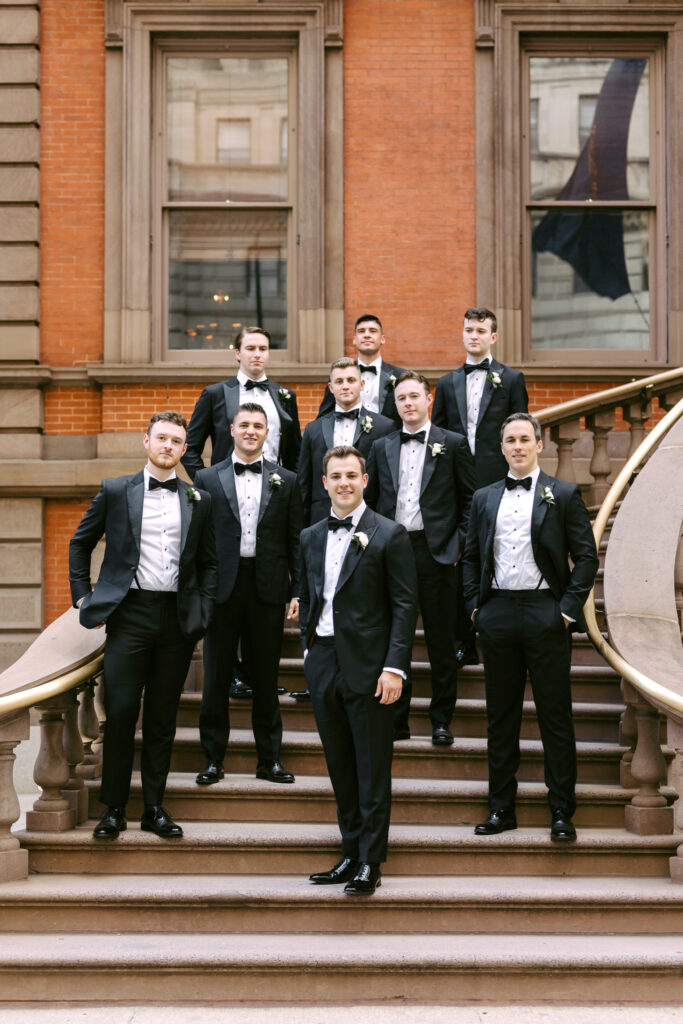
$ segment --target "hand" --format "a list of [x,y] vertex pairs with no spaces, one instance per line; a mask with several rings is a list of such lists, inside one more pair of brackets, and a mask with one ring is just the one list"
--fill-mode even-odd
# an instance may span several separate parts
[[288,606],[286,617],[286,619],[295,622],[299,621],[299,598],[292,598]]
[[380,703],[386,705],[391,704],[397,701],[401,694],[403,685],[403,681],[400,675],[386,670],[381,673],[378,682],[375,697],[380,697]]
[[563,615],[562,615],[565,627],[567,630],[569,628],[572,622],[572,620],[568,618],[563,614]]
[[478,611],[478,609],[475,609],[472,614],[471,616],[471,620],[473,624],[474,624]]

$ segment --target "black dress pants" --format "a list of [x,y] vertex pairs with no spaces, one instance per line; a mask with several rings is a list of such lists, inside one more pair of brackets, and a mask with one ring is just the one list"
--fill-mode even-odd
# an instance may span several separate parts
[[372,863],[382,863],[386,858],[391,805],[391,767],[393,747],[393,705],[381,705],[375,694],[357,693],[349,687],[341,672],[332,638],[324,638],[323,643],[317,638],[304,661],[304,671],[335,797],[344,856]]
[[177,614],[177,593],[131,590],[107,621],[107,636],[104,654],[104,698],[106,717],[104,735],[101,801],[110,806],[125,806],[128,800],[134,753],[135,730],[144,689],[141,767],[143,798],[146,807],[160,805],[163,801],[176,725],[177,708],[187,674],[195,642],[181,634]]
[[229,737],[229,691],[239,638],[249,651],[249,683],[253,688],[252,711],[252,725],[259,761],[279,759],[282,736],[282,722],[277,691],[279,661],[282,643],[285,606],[281,604],[266,604],[257,595],[254,558],[242,558],[234,588],[227,602],[215,605],[213,617],[203,643],[204,681],[200,718],[200,740],[207,761],[223,763]]
[[[431,672],[432,695],[429,710],[432,729],[438,726],[449,727],[454,711],[457,695],[457,680],[455,630],[456,605],[455,570],[453,566],[441,564],[434,559],[429,551],[423,530],[409,533],[416,564],[418,583],[418,600],[424,631]],[[412,692],[412,683],[408,672],[401,695],[395,706],[395,729],[407,728]]]
[[544,751],[545,780],[551,809],[560,809],[571,818],[575,810],[576,748],[572,717],[570,680],[571,638],[560,611],[559,604],[548,589],[525,591],[493,591],[476,615],[484,662],[488,725],[489,797],[491,810],[513,809],[517,787],[516,775],[520,759],[519,740],[527,669],[529,674]]

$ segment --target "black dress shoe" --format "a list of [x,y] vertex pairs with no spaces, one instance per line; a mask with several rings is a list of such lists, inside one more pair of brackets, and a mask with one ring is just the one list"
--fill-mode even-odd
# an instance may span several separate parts
[[240,699],[250,699],[253,695],[253,691],[250,686],[239,678],[235,677],[231,683],[229,691],[230,697]]
[[352,879],[356,873],[359,867],[359,861],[348,857],[343,857],[333,868],[325,872],[314,873],[309,876],[309,880],[315,884],[320,885],[327,885],[344,883]]
[[509,830],[513,830],[517,828],[517,823],[514,811],[508,810],[493,810],[485,821],[477,825],[474,830],[475,835],[491,835],[500,833]]
[[296,780],[293,774],[285,770],[282,764],[277,760],[273,761],[264,761],[258,763],[256,771],[256,778],[278,783],[292,783]]
[[551,840],[557,842],[571,842],[576,840],[577,836],[576,830],[571,820],[570,816],[565,814],[561,809],[552,810]]
[[432,744],[436,746],[449,746],[453,744],[454,738],[449,729],[444,726],[437,726],[433,728],[432,737]]
[[307,688],[303,690],[296,690],[290,691],[289,695],[297,702],[305,702],[310,701],[310,694]]
[[401,727],[394,727],[393,742],[411,739],[411,734],[409,729],[406,725]]
[[475,665],[479,664],[479,655],[475,644],[462,644],[460,648],[456,651],[455,658],[456,671],[467,665]]
[[285,694],[289,691],[283,686],[278,686],[277,689],[277,694],[280,696]]
[[381,875],[379,863],[361,862],[353,878],[344,886],[344,893],[351,895],[369,895],[374,893],[375,889],[381,885]]
[[109,806],[93,831],[94,838],[117,838],[120,832],[127,830],[127,821],[125,815],[125,807]]
[[183,830],[168,814],[162,806],[152,806],[144,809],[143,815],[141,821],[141,829],[145,831],[150,831],[162,838],[179,838],[183,836]]
[[196,783],[199,785],[210,785],[216,783],[224,778],[224,770],[222,764],[215,762],[208,762],[206,768],[196,776]]

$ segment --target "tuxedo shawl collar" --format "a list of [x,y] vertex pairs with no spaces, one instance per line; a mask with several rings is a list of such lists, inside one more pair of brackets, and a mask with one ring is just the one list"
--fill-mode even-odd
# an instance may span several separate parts
[[324,567],[328,533],[327,518],[319,522],[312,528],[311,541],[311,569],[315,587],[316,602],[314,608],[318,610],[321,604],[324,581]]
[[445,435],[443,430],[432,423],[430,427],[429,435],[425,442],[425,454],[420,489],[420,498],[423,495],[435,471],[438,460],[445,456],[432,454],[431,445],[435,443],[445,444]]
[[238,379],[236,376],[223,382],[223,391],[226,410],[226,416],[228,423],[232,423],[233,420],[239,407],[239,396],[240,392]]
[[[496,389],[489,377],[493,372],[497,372],[502,378],[504,370],[503,365],[499,363],[491,357],[491,361],[490,368],[486,376],[486,380],[481,399],[478,416],[477,425],[481,422]],[[463,370],[463,378],[465,376]],[[464,422],[466,423],[466,417]]]
[[278,466],[264,458],[263,461],[263,475],[258,521],[260,523],[271,499],[275,488],[269,478],[278,471]]
[[378,407],[380,411],[383,409],[388,392],[391,387],[390,378],[392,375],[392,371],[385,368],[385,364],[382,360],[382,367],[380,373],[380,378],[378,392]]
[[553,479],[546,474],[541,469],[536,482],[532,512],[531,527],[531,541],[535,559],[540,569],[538,542],[540,531],[548,511],[549,506],[542,496],[542,490],[553,483]]
[[463,368],[461,367],[454,372],[452,380],[455,400],[461,422],[465,429],[467,428],[467,405],[466,382],[466,376]]
[[400,457],[401,441],[401,430],[389,435],[386,440],[386,454],[395,493],[398,494]]
[[[364,548],[352,539],[342,564],[335,591],[337,593],[350,577],[358,564],[364,552]],[[370,509],[366,508],[354,533],[364,532],[367,536],[370,544],[377,527],[374,514]]]
[[240,523],[239,505],[237,495],[235,483],[234,466],[231,459],[228,459],[222,468],[218,470],[218,475],[221,486],[226,496],[229,505],[238,523]]
[[334,416],[334,412],[331,412],[321,418],[321,425],[323,438],[327,451],[334,446],[334,427],[335,421]]
[[180,554],[184,551],[193,513],[192,507],[194,503],[189,496],[189,489],[185,482],[178,480],[178,491],[180,507],[181,527]]

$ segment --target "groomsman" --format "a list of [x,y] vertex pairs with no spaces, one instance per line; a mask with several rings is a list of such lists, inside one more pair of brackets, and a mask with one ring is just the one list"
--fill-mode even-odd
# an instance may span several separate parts
[[472,506],[463,565],[466,603],[479,632],[484,662],[488,720],[489,818],[475,827],[475,834],[489,835],[516,828],[515,805],[519,759],[519,740],[526,676],[529,672],[544,750],[546,783],[551,813],[551,838],[555,841],[573,841],[577,835],[572,820],[575,808],[576,754],[570,691],[571,630],[586,628],[582,610],[598,570],[598,557],[588,514],[577,486],[545,474],[537,464],[542,447],[541,428],[536,418],[524,413],[510,415],[503,425],[501,449],[509,468],[507,478],[476,492]]
[[[352,343],[358,354],[358,363],[364,385],[363,402],[366,408],[373,413],[379,413],[393,420],[396,425],[400,425],[393,394],[394,385],[402,369],[384,361],[381,354],[382,349],[386,342],[380,320],[373,314],[363,314],[356,321]],[[318,413],[319,417],[334,409],[334,399],[328,388],[324,394]]]
[[253,680],[252,724],[258,756],[256,777],[278,783],[292,783],[295,777],[280,764],[282,724],[278,698],[277,683],[285,609],[289,619],[297,620],[299,535],[303,524],[300,500],[295,475],[263,456],[268,433],[267,415],[261,405],[253,402],[239,406],[230,427],[234,445],[230,458],[197,473],[195,481],[211,495],[218,556],[218,582],[215,611],[203,645],[204,683],[200,716],[200,739],[207,764],[195,781],[200,785],[210,785],[224,778],[223,762],[229,736],[229,688],[238,640],[246,637]]
[[416,579],[411,547],[404,529],[367,508],[362,495],[366,481],[364,458],[352,447],[341,446],[329,450],[324,457],[325,486],[331,499],[331,517],[304,530],[301,536],[301,589],[300,620],[305,673],[337,803],[338,820],[342,838],[342,858],[332,868],[309,876],[314,884],[346,884],[344,891],[351,895],[371,894],[380,883],[380,863],[386,859],[390,812],[393,708],[409,666],[417,611],[415,599]]
[[[108,808],[94,830],[94,838],[115,838],[127,827],[126,812],[133,761],[135,731],[144,689],[141,766],[144,807],[140,828],[165,838],[182,836],[182,828],[174,822],[162,806],[175,731],[176,711],[195,644],[206,630],[212,610],[216,586],[216,558],[209,495],[176,478],[176,468],[185,449],[187,425],[180,413],[169,411],[153,415],[142,440],[148,456],[146,467],[135,475],[105,480],[75,532],[69,547],[69,574],[73,604],[80,609],[80,623],[90,629],[106,624],[104,663],[105,724],[101,800]],[[92,550],[104,534],[107,540],[99,580],[92,590],[90,576]]]
[[[470,503],[475,485],[473,462],[465,437],[434,425],[427,417],[432,401],[428,380],[416,371],[409,370],[399,375],[394,392],[402,429],[374,442],[368,462],[367,503],[381,514],[403,525],[408,532],[417,566],[418,596],[432,676],[432,695],[430,706],[433,745],[447,746],[454,742],[449,728],[456,701],[457,677],[455,638],[456,595],[454,566],[459,560],[464,547]],[[408,681],[396,706],[395,739],[410,738],[408,719],[410,705],[411,687]]]
[[[502,479],[507,471],[507,464],[500,451],[500,430],[504,420],[513,412],[528,412],[528,398],[523,374],[495,360],[490,353],[498,337],[496,315],[488,309],[476,307],[467,310],[464,315],[463,342],[466,353],[465,364],[438,380],[434,400],[433,423],[466,436],[474,459],[477,489]],[[463,604],[461,577],[458,570],[458,631],[464,641],[457,653],[458,666],[477,663],[479,659],[473,632],[469,626]]]
[[211,466],[223,461],[232,453],[233,441],[230,427],[237,409],[244,403],[257,402],[264,408],[268,422],[268,436],[264,454],[269,461],[296,471],[301,439],[296,397],[293,391],[269,379],[265,373],[270,353],[270,334],[259,326],[242,327],[235,340],[235,357],[239,367],[237,375],[204,388],[197,402],[188,427],[187,450],[182,462],[191,478],[204,466],[202,454],[207,438],[212,438]]

